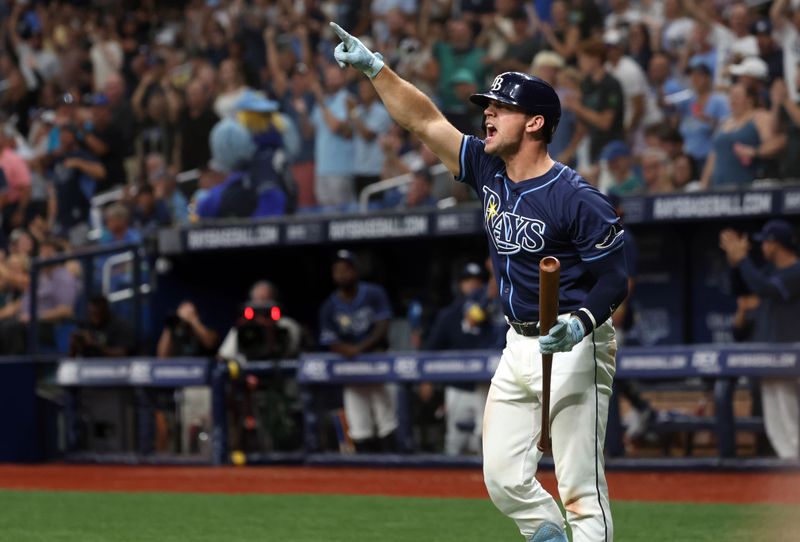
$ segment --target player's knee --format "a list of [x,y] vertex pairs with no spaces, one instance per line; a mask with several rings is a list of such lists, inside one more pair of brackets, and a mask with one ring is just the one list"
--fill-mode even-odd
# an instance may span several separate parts
[[515,474],[511,472],[506,463],[497,460],[493,461],[488,458],[484,458],[484,480],[487,490],[491,499],[498,508],[503,511],[515,501],[515,496],[519,495],[522,491],[521,483],[518,472]]

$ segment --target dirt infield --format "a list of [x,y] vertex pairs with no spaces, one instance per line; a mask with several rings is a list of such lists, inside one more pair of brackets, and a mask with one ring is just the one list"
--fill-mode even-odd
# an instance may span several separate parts
[[[480,471],[475,469],[430,470],[426,469],[400,469],[268,467],[163,467],[44,465],[40,466],[0,465],[0,488],[17,489],[111,491],[153,491],[219,493],[263,493],[274,494],[297,493],[379,495],[399,496],[487,498]],[[612,499],[646,501],[800,504],[800,473],[637,473],[613,472],[608,475]],[[539,478],[548,491],[556,492],[555,479],[551,472],[543,472]]]

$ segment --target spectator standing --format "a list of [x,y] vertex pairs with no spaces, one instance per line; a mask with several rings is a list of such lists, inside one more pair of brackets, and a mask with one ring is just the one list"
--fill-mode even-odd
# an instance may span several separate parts
[[660,28],[660,50],[664,53],[678,58],[685,50],[688,46],[692,30],[694,24],[691,18],[687,17],[684,10],[682,0],[664,0],[664,20]]
[[757,108],[758,97],[754,89],[747,87],[740,82],[731,87],[729,94],[731,115],[720,126],[712,140],[712,150],[704,167],[701,182],[704,188],[743,185],[749,185],[757,176],[759,161],[758,155],[748,156],[740,155],[742,150],[737,154],[737,144],[757,149],[761,144],[771,141],[774,136],[774,129],[768,112]]
[[684,139],[684,151],[691,156],[695,163],[695,171],[701,171],[711,150],[711,138],[718,124],[729,115],[728,99],[723,95],[713,91],[712,82],[713,75],[707,63],[698,58],[694,58],[689,62],[690,78],[690,85],[694,93],[692,98],[677,105],[680,118],[679,125],[680,132]]
[[773,26],[770,19],[766,18],[756,21],[753,25],[752,31],[756,37],[758,45],[760,58],[768,65],[768,82],[771,83],[778,78],[783,78],[784,74],[784,52],[776,41],[773,34]]
[[565,62],[574,63],[579,41],[581,38],[581,28],[571,20],[572,16],[567,2],[563,0],[556,0],[551,3],[549,23],[544,21],[540,22],[540,29],[547,43],[547,48],[559,55]]
[[236,106],[247,88],[241,66],[233,59],[226,59],[221,64],[219,70],[220,91],[215,100],[213,108],[218,118],[223,119],[227,117],[234,117],[237,111]]
[[379,138],[385,136],[393,122],[369,80],[361,79],[358,84],[358,101],[350,98],[347,103],[350,119],[354,133],[355,162],[354,167],[355,176],[354,181],[357,195],[367,186],[379,180],[384,164],[384,157]]
[[145,164],[145,175],[147,183],[153,188],[153,193],[156,199],[164,203],[170,215],[170,222],[176,224],[186,224],[189,220],[188,201],[177,185],[176,178],[167,168],[163,158],[160,154],[155,153],[146,157]]
[[16,151],[16,145],[13,128],[5,124],[0,131],[0,169],[5,179],[6,186],[2,188],[4,192],[2,200],[2,221],[3,229],[6,234],[10,233],[12,229],[23,225],[26,220],[26,211],[31,198],[31,172],[27,163]]
[[624,94],[619,82],[605,68],[606,52],[604,44],[599,40],[587,40],[580,44],[578,50],[578,65],[584,78],[581,87],[581,92],[567,95],[563,103],[564,108],[573,112],[579,121],[579,127],[574,136],[569,148],[565,152],[565,160],[572,157],[584,135],[588,133],[589,139],[589,163],[596,163],[604,146],[612,140],[625,140],[624,125],[625,106]]
[[107,76],[103,90],[103,94],[108,98],[109,104],[111,111],[111,125],[115,127],[122,133],[122,137],[126,144],[125,157],[132,156],[134,152],[133,140],[134,128],[134,116],[130,101],[127,96],[125,79],[118,73],[112,73]]
[[[786,83],[782,80],[776,80],[773,84],[771,90],[771,107],[770,111],[775,125],[780,127],[779,135],[776,140],[774,149],[755,149],[751,151],[754,155],[763,153],[769,156],[775,149],[779,153],[777,157],[778,165],[778,177],[784,179],[800,179],[800,104],[791,98],[791,94],[788,90]],[[739,152],[747,152],[746,148]],[[800,81],[800,71],[797,76]]]
[[618,30],[610,30],[604,34],[603,39],[607,52],[606,70],[620,83],[625,98],[624,109],[624,128],[627,140],[632,142],[641,137],[640,126],[661,120],[657,115],[657,111],[647,111],[647,78],[643,70],[630,56],[626,55],[623,40],[623,36]]
[[344,71],[334,65],[327,65],[324,70],[324,78],[325,92],[316,81],[312,87],[316,101],[311,117],[315,132],[315,193],[318,204],[323,207],[334,207],[343,206],[355,202],[355,190],[353,177],[354,167],[354,149],[352,125],[348,120],[347,103],[349,94],[345,87]]
[[121,127],[113,124],[113,115],[108,97],[103,94],[97,94],[92,97],[90,115],[79,135],[85,146],[104,166],[106,174],[96,187],[96,191],[101,192],[118,186],[127,184],[127,177],[124,165],[127,143],[124,138],[125,134]]
[[55,188],[54,192],[56,213],[55,220],[57,232],[63,235],[69,235],[73,244],[81,244],[85,241],[91,198],[94,194],[97,183],[106,176],[105,167],[91,154],[80,147],[77,137],[78,127],[74,125],[66,125],[61,128],[59,134],[60,144],[51,166],[51,176]]
[[111,74],[120,72],[123,67],[124,52],[115,31],[115,22],[112,16],[105,16],[98,26],[91,25],[88,30],[88,38],[92,44],[89,54],[92,65],[93,81],[93,87],[96,92],[102,92],[108,79]]
[[[37,313],[36,318],[39,323],[39,335],[41,344],[49,346],[55,346],[55,325],[63,321],[74,319],[74,309],[80,288],[77,277],[63,264],[42,267],[38,278],[37,295]],[[58,256],[61,251],[60,243],[52,238],[48,238],[39,245],[39,259],[46,259]],[[22,298],[21,307],[20,322],[25,324],[31,320],[31,293],[28,289]]]
[[461,69],[469,70],[479,84],[485,80],[487,69],[484,60],[486,53],[484,48],[474,46],[473,33],[468,22],[464,19],[452,19],[447,22],[446,40],[437,42],[434,46],[434,57],[439,67],[439,81],[438,94],[441,101],[441,109],[447,118],[453,113],[460,113],[463,109],[463,103],[455,93],[453,78]]
[[177,141],[179,160],[179,171],[183,171],[206,168],[211,156],[209,145],[209,135],[215,124],[219,121],[219,117],[214,113],[210,103],[209,91],[201,81],[195,79],[189,82],[185,89],[185,104],[181,110],[178,121]]
[[[785,81],[792,82],[797,81],[798,71],[797,67],[800,62],[800,5],[789,0],[775,0],[772,4],[769,14],[775,33],[776,38],[783,53],[783,76]],[[799,102],[800,94],[795,84],[790,84],[788,88],[790,96],[793,102]]]
[[[757,268],[748,255],[750,243],[747,237],[727,228],[720,233],[720,246],[726,255],[729,265],[737,271],[750,291],[761,299],[756,311],[752,341],[771,344],[797,342],[800,338],[797,325],[797,316],[800,312],[800,261],[796,236],[790,224],[780,219],[775,219],[767,222],[758,234],[753,236],[754,240],[761,243],[761,252],[768,265],[762,269]],[[800,455],[800,414],[796,379],[765,379],[761,381],[764,421],[769,440],[780,458],[797,459]]]
[[[458,278],[458,296],[451,304],[444,308],[437,314],[425,345],[425,350],[463,350],[492,349],[496,343],[496,336],[493,322],[488,316],[488,302],[486,290],[486,272],[479,263],[469,262],[461,271]],[[463,383],[445,386],[445,410],[446,424],[445,451],[447,455],[475,454],[480,452],[484,408],[489,387],[484,384]]]
[[[336,254],[332,269],[333,280],[337,288],[324,303],[320,310],[320,345],[348,359],[355,357],[362,353],[378,352],[386,350],[391,308],[386,293],[382,287],[359,280],[355,257],[350,251],[340,250]],[[344,386],[344,408],[350,434],[357,452],[374,451],[392,451],[396,449],[395,432],[398,424],[393,390],[386,384]]]

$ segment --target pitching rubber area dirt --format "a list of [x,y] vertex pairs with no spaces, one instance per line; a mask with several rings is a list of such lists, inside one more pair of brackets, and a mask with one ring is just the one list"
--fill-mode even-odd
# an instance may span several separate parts
[[[50,464],[33,466],[21,465],[0,465],[0,489],[114,491],[151,491],[250,494],[341,494],[398,496],[487,498],[480,470],[474,469],[429,470],[425,469],[388,469],[300,467],[155,467],[133,466],[83,466]],[[713,503],[755,503],[800,504],[800,472],[764,473],[644,473],[610,472],[608,478],[612,500],[661,501]],[[557,494],[554,474],[544,471],[538,478],[549,492]]]

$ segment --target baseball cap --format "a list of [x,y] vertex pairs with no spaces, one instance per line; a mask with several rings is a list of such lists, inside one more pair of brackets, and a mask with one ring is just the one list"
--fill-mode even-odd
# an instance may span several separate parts
[[459,280],[463,280],[471,278],[478,278],[481,280],[486,280],[486,272],[483,267],[479,264],[475,262],[470,262],[465,264],[461,271],[459,275]]
[[466,83],[467,84],[477,84],[476,78],[472,71],[466,68],[459,68],[454,74],[451,79],[451,83],[454,84]]
[[91,96],[90,102],[92,106],[104,106],[109,105],[110,101],[106,95],[102,93],[98,93]]
[[600,159],[606,161],[613,160],[617,158],[630,156],[631,152],[629,146],[624,141],[618,140],[614,140],[605,145],[601,152]]
[[772,24],[769,18],[762,18],[757,21],[752,25],[751,32],[756,35],[768,34],[772,34]]
[[236,104],[237,111],[249,111],[262,113],[273,112],[279,110],[279,105],[276,101],[268,99],[263,93],[250,90],[246,90]]
[[687,71],[691,73],[691,72],[698,71],[710,76],[714,74],[714,69],[713,65],[706,60],[702,58],[697,56],[693,56],[690,60],[687,67]]
[[534,58],[532,64],[533,70],[543,67],[549,67],[562,68],[565,66],[565,62],[562,56],[552,51],[539,51]]
[[60,105],[77,105],[77,102],[74,96],[71,93],[67,92],[60,96],[58,103]]
[[732,75],[741,76],[747,76],[762,80],[766,80],[768,76],[768,66],[765,61],[757,57],[748,57],[738,64],[731,66],[729,71]]
[[345,249],[341,249],[336,252],[333,262],[334,263],[341,261],[347,262],[356,268],[356,258],[354,254],[350,251]]
[[621,44],[623,40],[623,34],[618,30],[613,28],[606,31],[603,35],[603,43],[608,46],[617,46]]
[[760,242],[768,240],[775,241],[786,248],[797,251],[798,249],[797,237],[792,227],[787,221],[780,219],[775,219],[767,221],[760,231],[752,236],[755,241]]

